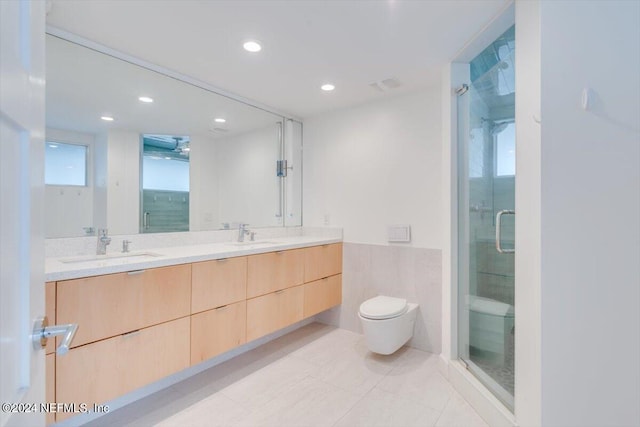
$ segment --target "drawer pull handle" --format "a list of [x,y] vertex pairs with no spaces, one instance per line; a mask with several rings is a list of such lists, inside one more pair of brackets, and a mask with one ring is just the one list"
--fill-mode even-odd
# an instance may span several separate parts
[[328,281],[329,277],[328,275],[327,277],[323,277],[322,280],[324,281]]
[[128,275],[137,275],[142,274],[147,270],[143,269],[141,270],[136,270],[127,272]]
[[279,250],[281,251],[275,251],[275,254],[279,255],[284,253],[286,251]]
[[227,258],[220,258],[215,261],[221,262],[226,261],[229,259]]
[[283,289],[281,290],[276,291],[273,293],[278,295],[283,293],[284,292],[286,291]]
[[142,331],[139,329],[137,330],[132,331],[122,334],[123,339],[124,338],[128,338],[139,334]]
[[228,305],[226,305],[219,307],[215,308],[216,311],[220,311],[225,309],[228,308]]

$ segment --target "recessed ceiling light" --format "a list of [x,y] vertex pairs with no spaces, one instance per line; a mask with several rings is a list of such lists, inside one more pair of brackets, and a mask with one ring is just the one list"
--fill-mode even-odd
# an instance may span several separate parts
[[262,47],[259,42],[252,40],[244,43],[243,46],[246,51],[254,53],[261,51]]
[[114,118],[109,116],[102,116],[101,119],[105,121],[114,121]]
[[164,159],[169,160],[171,160],[171,157],[164,157]]
[[336,87],[332,84],[328,83],[321,85],[321,89],[324,91],[333,91],[335,88]]
[[222,118],[216,118],[213,120],[217,123],[225,123],[226,121],[226,119]]
[[49,144],[47,145],[51,148],[58,148],[58,145],[53,144]]
[[138,98],[139,100],[140,101],[144,103],[152,103],[154,100],[151,98],[146,96],[142,96]]

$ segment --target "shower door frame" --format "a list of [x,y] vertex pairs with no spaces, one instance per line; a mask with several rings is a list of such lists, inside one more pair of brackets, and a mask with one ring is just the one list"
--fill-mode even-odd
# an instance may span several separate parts
[[[456,176],[457,214],[456,220],[457,240],[457,260],[458,274],[455,286],[459,296],[474,295],[469,289],[472,275],[470,267],[471,254],[468,246],[460,246],[460,237],[464,238],[463,242],[471,243],[476,242],[471,240],[471,206],[469,202],[471,193],[470,186],[469,163],[470,157],[468,141],[461,142],[459,138],[466,138],[471,132],[470,120],[460,121],[461,116],[471,119],[471,94],[475,89],[470,82],[462,93],[457,93],[456,110],[458,116],[456,146],[456,154],[457,172]],[[514,401],[514,396],[501,384],[474,362],[468,352],[463,356],[460,347],[460,342],[465,342],[470,346],[469,318],[469,310],[460,311],[460,302],[458,298],[457,303],[458,328],[457,333],[458,346],[456,355],[469,371],[510,410],[513,411]],[[495,175],[496,159],[496,139],[492,135],[492,141],[488,142],[493,145],[491,179],[500,179]],[[463,295],[459,294],[462,283],[468,292]],[[499,224],[495,223],[494,235],[496,230]],[[461,336],[466,336],[465,340],[461,341]],[[465,186],[459,185],[463,182],[467,184]],[[467,267],[460,270],[461,265]],[[462,316],[463,322],[459,321]],[[493,200],[491,204],[495,207]]]
[[458,216],[459,212],[458,175],[458,139],[459,129],[457,107],[458,97],[454,90],[465,84],[470,84],[470,61],[515,23],[515,7],[513,2],[509,2],[480,33],[474,36],[451,62],[445,72],[443,96],[450,97],[450,102],[445,102],[445,115],[444,119],[446,148],[444,160],[446,165],[445,172],[445,188],[448,188],[448,199],[445,208],[447,220],[448,241],[443,252],[443,284],[449,288],[445,295],[444,305],[449,311],[444,327],[445,337],[448,335],[443,352],[449,364],[448,374],[453,385],[472,405],[477,412],[486,420],[498,424],[515,424],[515,408],[511,409],[506,406],[467,369],[467,365],[459,357],[458,287],[459,279],[459,235]]

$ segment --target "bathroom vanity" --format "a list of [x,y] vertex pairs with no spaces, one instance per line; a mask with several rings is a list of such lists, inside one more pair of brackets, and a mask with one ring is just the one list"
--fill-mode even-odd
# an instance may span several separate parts
[[[47,348],[47,401],[93,405],[106,402],[319,313],[342,303],[342,244],[339,240],[299,236],[265,243],[249,242],[245,245],[222,243],[158,249],[151,255],[77,259],[48,259],[46,291],[47,315],[51,324],[77,323],[79,327],[68,354],[57,356],[51,339]],[[73,413],[57,413],[55,422],[68,418]],[[55,421],[52,415],[47,422]]]

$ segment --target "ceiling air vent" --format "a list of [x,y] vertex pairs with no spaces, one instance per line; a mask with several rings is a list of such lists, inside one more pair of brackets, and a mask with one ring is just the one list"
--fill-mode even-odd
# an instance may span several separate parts
[[214,127],[209,130],[212,132],[223,133],[227,133],[228,131],[228,129],[218,127]]
[[402,85],[402,84],[398,79],[394,78],[388,78],[383,80],[377,81],[369,84],[371,87],[381,92],[386,92],[390,90],[395,89]]

